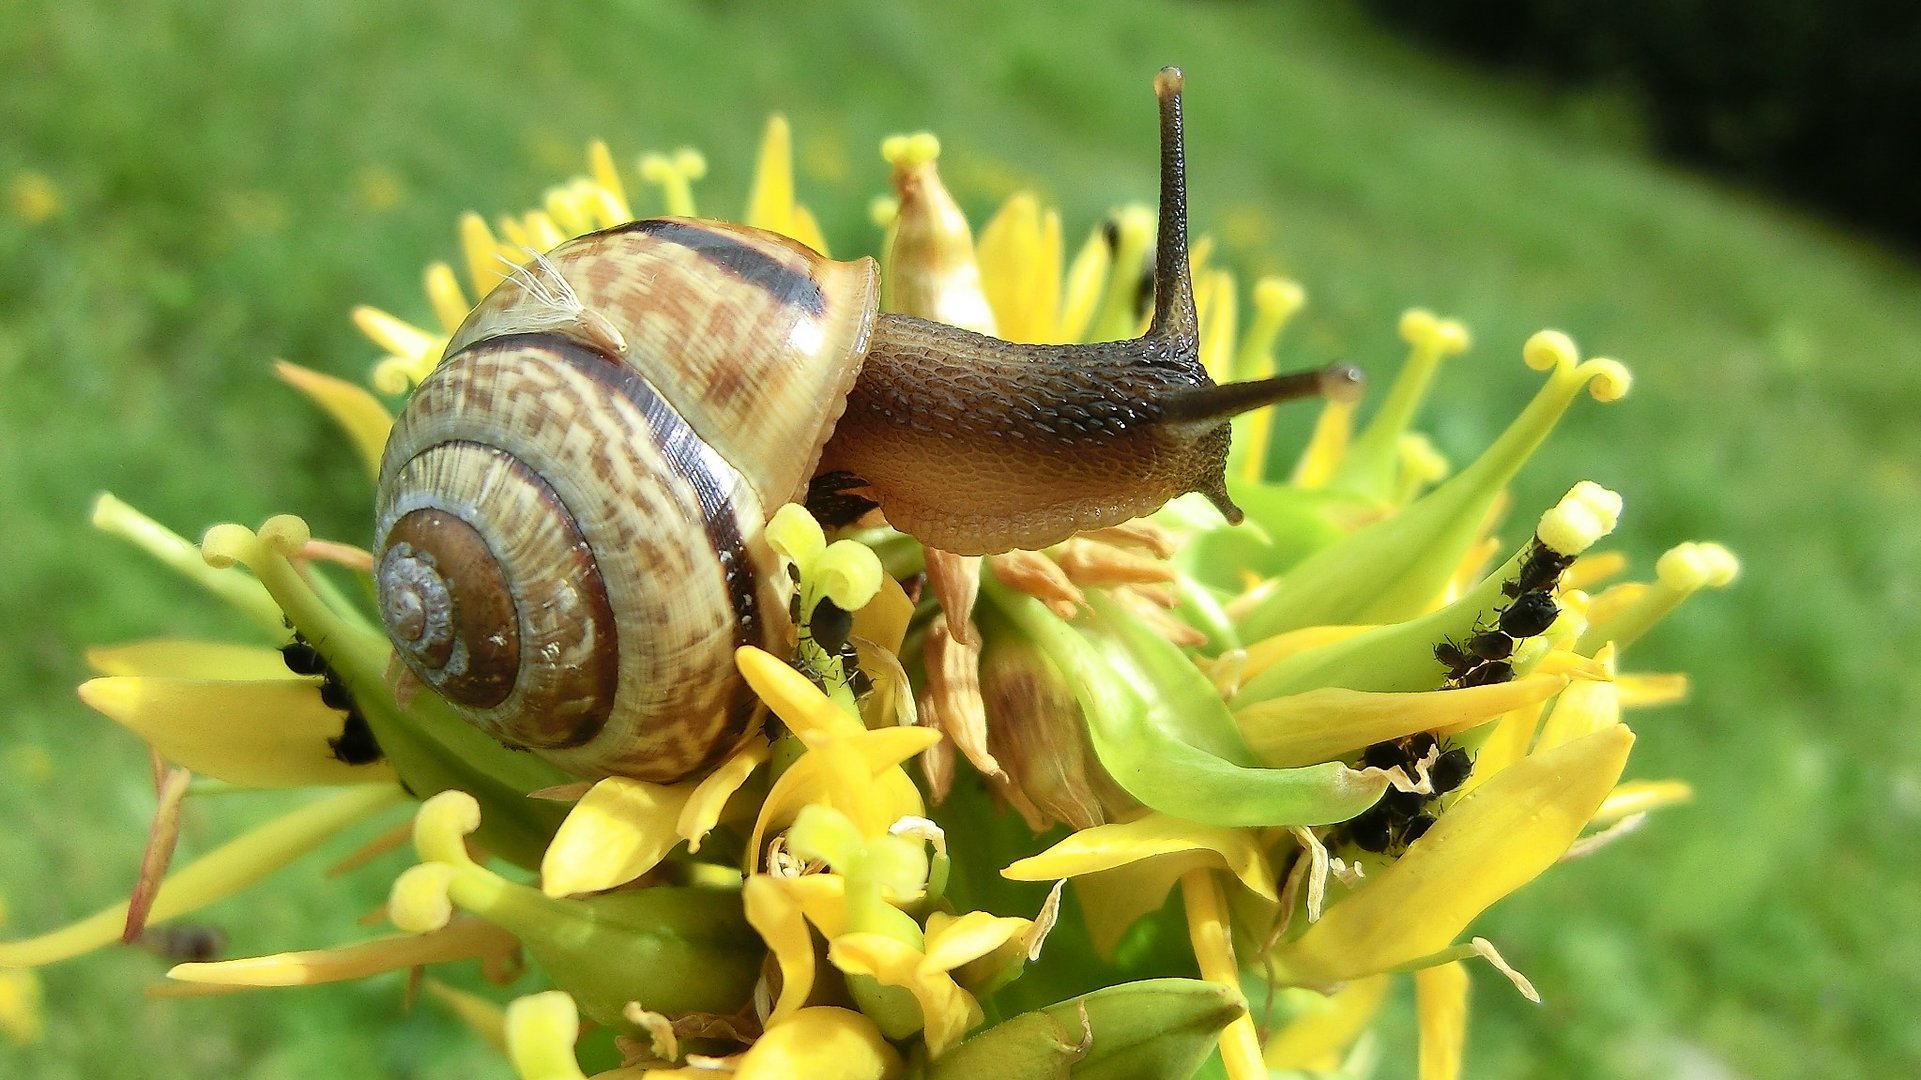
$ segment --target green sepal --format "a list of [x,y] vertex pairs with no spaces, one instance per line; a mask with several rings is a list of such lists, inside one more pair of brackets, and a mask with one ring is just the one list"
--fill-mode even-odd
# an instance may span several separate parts
[[1517,576],[1528,549],[1524,547],[1455,602],[1418,619],[1376,627],[1339,641],[1305,650],[1273,665],[1249,680],[1229,703],[1236,709],[1282,696],[1328,687],[1377,692],[1410,692],[1440,689],[1447,673],[1434,654],[1434,646],[1444,638],[1465,639],[1485,617],[1507,604],[1501,583]]
[[635,1000],[651,1011],[732,1013],[750,998],[766,950],[745,919],[738,893],[695,887],[654,887],[566,899],[553,899],[536,889],[468,865],[457,872],[448,894],[457,905],[515,934],[554,984],[574,997],[583,1014],[603,1024],[627,1029],[622,1009]]
[[1385,778],[1365,775],[1339,762],[1289,769],[1259,768],[1211,683],[1173,646],[1096,592],[1088,597],[1094,610],[1071,625],[1061,621],[1036,600],[984,581],[981,597],[1049,656],[1069,682],[1088,720],[1090,739],[1103,767],[1121,788],[1152,809],[1205,824],[1233,827],[1325,824],[1349,819],[1374,803],[1385,788]]
[[1370,525],[1306,558],[1275,581],[1269,595],[1240,620],[1241,639],[1252,642],[1305,626],[1393,623],[1422,612],[1442,591],[1479,532],[1502,490],[1550,433],[1583,388],[1593,381],[1611,379],[1619,367],[1608,362],[1578,365],[1569,360],[1556,366],[1539,392],[1507,429],[1468,467],[1397,514]]
[[1169,978],[1120,984],[1008,1019],[968,1039],[927,1067],[926,1080],[1175,1080],[1191,1076],[1212,1049],[1221,1030],[1244,1011],[1244,1001],[1235,989],[1212,982]]

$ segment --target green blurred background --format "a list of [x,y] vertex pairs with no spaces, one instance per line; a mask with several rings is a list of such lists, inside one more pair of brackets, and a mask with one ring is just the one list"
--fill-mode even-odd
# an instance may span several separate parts
[[[1912,857],[1921,800],[1912,680],[1921,553],[1921,278],[1913,265],[1835,228],[1654,160],[1621,100],[1478,74],[1394,39],[1345,6],[1264,3],[914,4],[545,4],[538,14],[475,4],[143,5],[15,0],[0,19],[0,451],[0,883],[11,936],[56,925],[126,894],[152,797],[144,749],[74,700],[85,646],[166,633],[237,636],[242,625],[84,522],[91,496],[109,488],[183,533],[293,509],[324,534],[359,539],[370,488],[336,434],[266,370],[272,356],[359,378],[376,356],[345,318],[362,301],[423,321],[422,265],[452,255],[455,213],[518,211],[603,135],[621,158],[693,142],[710,157],[703,209],[736,212],[764,115],[784,109],[798,132],[800,188],[842,254],[873,247],[865,205],[884,185],[880,137],[926,127],[942,134],[944,173],[975,221],[1017,186],[1042,191],[1077,237],[1115,203],[1154,195],[1150,72],[1171,61],[1188,68],[1193,217],[1241,270],[1293,274],[1311,301],[1281,347],[1283,364],[1348,355],[1383,373],[1398,363],[1397,313],[1418,304],[1465,320],[1477,345],[1448,368],[1423,425],[1457,463],[1479,451],[1539,382],[1518,363],[1519,343],[1545,325],[1631,364],[1640,382],[1620,406],[1580,406],[1515,492],[1527,517],[1579,478],[1593,478],[1627,495],[1621,542],[1643,572],[1669,543],[1717,538],[1746,560],[1738,588],[1700,598],[1634,651],[1634,668],[1691,672],[1693,700],[1639,717],[1633,775],[1690,779],[1699,799],[1595,857],[1559,868],[1479,924],[1546,995],[1536,1008],[1485,972],[1475,978],[1471,1076],[1911,1076],[1921,1064],[1921,876]],[[124,948],[46,970],[48,1032],[36,1046],[0,1045],[0,1077],[505,1077],[507,1065],[430,1004],[402,1016],[399,979],[224,999],[152,1001],[161,959]],[[239,954],[349,940],[399,859],[349,882],[324,881],[314,858],[257,893],[208,912]],[[192,805],[182,851],[201,852],[276,801],[247,794]],[[1413,1075],[1412,1024],[1403,1000],[1388,1025],[1381,1076]],[[30,213],[36,175],[57,195],[51,215]]]

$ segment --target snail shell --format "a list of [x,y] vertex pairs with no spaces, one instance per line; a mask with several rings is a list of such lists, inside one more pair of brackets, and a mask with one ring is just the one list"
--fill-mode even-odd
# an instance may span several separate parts
[[720,223],[665,219],[634,223],[570,241],[497,288],[455,334],[446,360],[418,387],[395,427],[383,459],[376,513],[378,605],[402,663],[477,726],[580,775],[673,781],[716,761],[748,732],[758,702],[732,673],[734,649],[750,644],[781,651],[792,637],[783,569],[760,537],[767,512],[802,494],[866,349],[874,318],[877,271],[872,260],[838,263],[777,235]]

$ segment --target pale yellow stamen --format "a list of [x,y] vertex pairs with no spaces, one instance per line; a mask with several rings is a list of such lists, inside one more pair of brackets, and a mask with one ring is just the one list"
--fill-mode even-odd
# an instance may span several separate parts
[[660,154],[646,154],[639,159],[638,168],[639,174],[644,181],[661,189],[665,212],[670,216],[691,217],[697,215],[691,185],[706,175],[707,164],[703,156],[693,148],[681,148],[670,155]]
[[1657,564],[1657,582],[1617,611],[1604,615],[1597,613],[1575,647],[1579,651],[1590,651],[1611,640],[1620,649],[1635,641],[1695,592],[1707,588],[1722,588],[1732,583],[1739,575],[1739,561],[1724,546],[1711,543],[1688,543],[1677,546],[1663,555]]

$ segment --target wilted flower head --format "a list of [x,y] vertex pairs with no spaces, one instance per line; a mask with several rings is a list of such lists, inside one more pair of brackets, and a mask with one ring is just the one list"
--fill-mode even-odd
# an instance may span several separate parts
[[[82,698],[154,747],[161,795],[138,888],[128,902],[46,936],[0,944],[0,968],[34,968],[143,931],[242,890],[346,827],[412,806],[415,863],[395,880],[384,914],[397,932],[332,948],[176,966],[170,977],[219,989],[308,984],[476,958],[500,982],[531,959],[553,988],[505,1006],[429,981],[433,994],[505,1047],[523,1077],[583,1076],[574,1046],[581,1016],[618,1034],[613,1076],[931,1076],[1189,1074],[1212,1052],[1236,1080],[1284,1069],[1336,1070],[1398,973],[1416,973],[1425,1077],[1459,1074],[1468,960],[1485,959],[1530,997],[1536,990],[1469,927],[1480,913],[1565,858],[1590,851],[1689,792],[1681,782],[1621,781],[1634,739],[1622,712],[1682,694],[1680,677],[1625,672],[1622,653],[1689,593],[1732,580],[1736,563],[1717,545],[1684,543],[1659,561],[1656,582],[1607,585],[1624,561],[1599,549],[1623,515],[1622,496],[1585,481],[1504,538],[1505,488],[1580,397],[1620,400],[1629,372],[1546,330],[1520,348],[1543,385],[1505,432],[1455,474],[1413,426],[1431,384],[1470,344],[1464,326],[1417,309],[1399,320],[1410,353],[1363,426],[1349,367],[1274,377],[1270,353],[1305,291],[1280,278],[1255,281],[1245,328],[1235,274],[1169,238],[1184,219],[1128,206],[1097,225],[1070,259],[1058,214],[1020,193],[975,231],[942,184],[932,135],[891,138],[879,289],[884,309],[1029,343],[1078,343],[1170,332],[1216,380],[1258,388],[1168,410],[1193,426],[1293,390],[1332,391],[1288,481],[1270,477],[1267,416],[1240,415],[1226,473],[1142,519],[1090,508],[1070,539],[979,556],[921,543],[879,479],[897,460],[804,483],[813,446],[792,448],[804,503],[766,506],[764,607],[795,633],[733,643],[717,673],[754,714],[688,776],[580,780],[469,725],[394,657],[366,601],[376,556],[281,515],[254,529],[217,524],[196,547],[108,495],[95,519],[240,612],[254,644],[158,641],[96,649]],[[527,215],[459,223],[466,281],[447,263],[426,272],[428,327],[367,307],[354,320],[388,355],[373,366],[372,387],[285,364],[279,374],[334,417],[371,473],[379,474],[397,397],[430,378],[480,302],[515,315],[499,333],[563,332],[620,356],[634,334],[597,305],[606,283],[573,280],[538,253],[635,217],[621,168],[595,143],[587,174],[558,185]],[[194,773],[248,788],[350,785],[168,871]],[[827,250],[819,225],[794,196],[788,126],[772,121],[744,218],[755,251]],[[669,214],[691,216],[705,161],[685,150],[641,158],[637,172]],[[468,612],[387,598],[385,615],[417,637]],[[739,277],[794,270],[683,236],[689,251]],[[8,1033],[29,1032],[34,983],[0,971]]]

